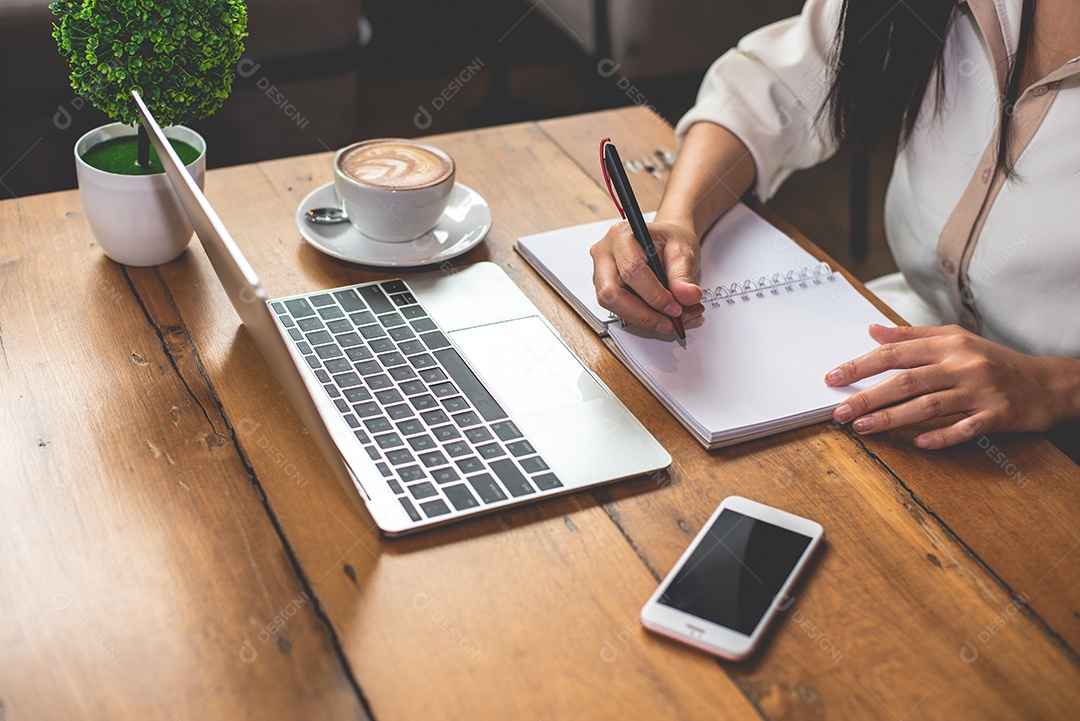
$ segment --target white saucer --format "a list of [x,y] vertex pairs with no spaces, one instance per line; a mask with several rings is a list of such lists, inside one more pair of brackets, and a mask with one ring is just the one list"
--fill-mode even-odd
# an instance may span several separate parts
[[316,189],[303,199],[296,212],[296,225],[302,237],[311,245],[320,251],[338,259],[365,265],[383,267],[413,267],[440,263],[465,253],[481,242],[491,227],[492,217],[489,205],[481,196],[469,187],[456,183],[451,193],[449,205],[435,228],[417,239],[404,242],[385,242],[375,240],[363,234],[348,222],[330,225],[317,225],[306,220],[305,213],[312,208],[336,206],[338,202],[332,182]]

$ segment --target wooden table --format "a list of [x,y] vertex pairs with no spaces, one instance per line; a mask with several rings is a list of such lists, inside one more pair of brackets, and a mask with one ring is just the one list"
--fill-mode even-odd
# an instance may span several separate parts
[[[676,459],[669,471],[394,540],[382,539],[335,481],[227,301],[197,241],[179,260],[156,269],[124,268],[106,259],[94,245],[76,191],[0,202],[0,719],[129,719],[445,719],[1074,718],[1080,706],[1080,470],[1038,435],[981,438],[958,449],[929,453],[912,448],[913,429],[863,439],[832,425],[816,426],[710,453],[703,451],[511,249],[517,236],[613,215],[595,160],[597,138],[614,136],[627,159],[676,148],[670,127],[642,108],[434,137],[457,159],[460,179],[488,198],[496,221],[486,242],[459,262],[493,260],[503,268]],[[761,653],[744,665],[723,663],[641,630],[638,610],[721,498],[741,494],[821,521],[827,543]],[[328,154],[215,170],[207,179],[208,194],[273,296],[378,279],[379,273],[326,258],[302,242],[292,222],[301,197],[331,178]],[[655,207],[663,183],[643,173],[632,177],[643,205]]]

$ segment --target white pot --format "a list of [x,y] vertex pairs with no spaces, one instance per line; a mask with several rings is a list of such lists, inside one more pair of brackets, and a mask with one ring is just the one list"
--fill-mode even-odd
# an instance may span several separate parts
[[[135,266],[151,266],[169,262],[184,252],[193,234],[193,228],[165,173],[141,176],[116,174],[91,167],[81,158],[87,149],[109,139],[137,134],[136,128],[114,122],[88,132],[74,145],[78,184],[85,212],[96,239],[107,256],[119,263]],[[199,157],[186,167],[200,188],[204,187],[206,144],[201,135],[183,125],[165,129],[166,136],[185,142],[199,150]]]

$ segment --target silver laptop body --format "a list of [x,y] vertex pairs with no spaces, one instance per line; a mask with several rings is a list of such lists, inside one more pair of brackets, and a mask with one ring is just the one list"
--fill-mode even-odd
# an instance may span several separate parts
[[[535,307],[498,266],[484,261],[452,273],[427,273],[401,281],[381,283],[385,297],[415,298],[407,310],[427,313],[437,329],[423,336],[448,338],[446,346],[429,354],[448,359],[462,358],[468,369],[454,365],[463,388],[474,375],[486,390],[474,389],[481,402],[449,418],[440,431],[459,435],[433,448],[413,450],[400,433],[370,434],[373,418],[358,418],[353,408],[385,407],[375,398],[351,407],[335,383],[346,375],[328,376],[294,333],[290,338],[286,307],[322,311],[314,303],[330,303],[336,316],[348,311],[354,293],[370,297],[372,283],[270,301],[252,268],[136,93],[143,125],[232,305],[338,478],[364,504],[378,527],[388,536],[400,535],[478,514],[600,484],[658,471],[670,465],[671,457],[603,383],[582,364]],[[501,453],[496,460],[477,459],[511,473],[506,479],[489,468],[468,468],[468,462],[449,455],[460,446],[461,433],[493,439],[472,446]],[[400,458],[403,452],[411,457],[440,458],[431,470],[418,461],[407,466],[428,473],[424,479],[411,485],[388,473],[389,457]],[[406,382],[393,379],[382,392],[357,385],[355,393],[399,398]],[[435,398],[445,383],[429,384],[435,391],[403,399]],[[383,448],[380,444],[392,435],[398,447]],[[482,401],[489,393],[496,407]],[[468,416],[471,426],[455,422]],[[499,406],[508,418],[500,419]]]

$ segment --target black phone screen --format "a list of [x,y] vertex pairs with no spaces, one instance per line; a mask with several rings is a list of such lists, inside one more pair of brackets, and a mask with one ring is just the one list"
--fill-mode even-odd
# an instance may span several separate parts
[[682,567],[661,595],[660,603],[746,635],[751,635],[811,541],[809,537],[726,508],[720,514]]

